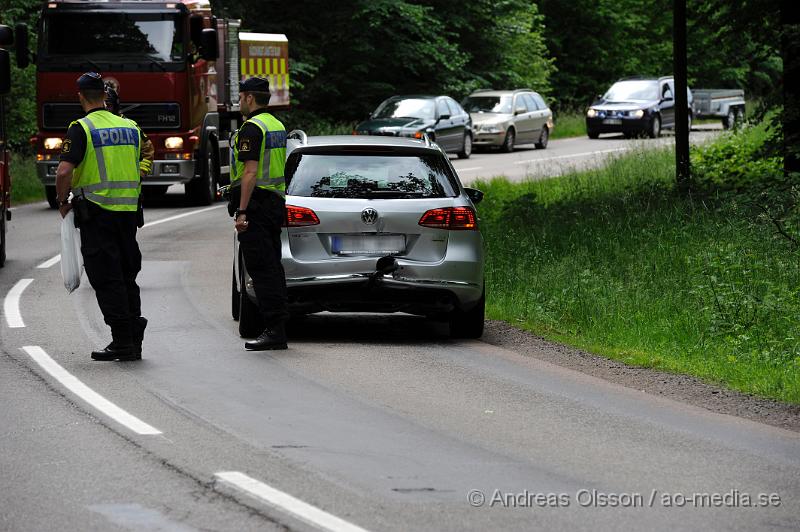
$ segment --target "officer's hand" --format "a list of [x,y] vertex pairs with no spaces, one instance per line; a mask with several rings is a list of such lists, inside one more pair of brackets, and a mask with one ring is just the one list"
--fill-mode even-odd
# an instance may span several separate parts
[[235,228],[237,232],[242,232],[246,231],[248,227],[248,223],[246,214],[240,214],[235,220]]
[[69,204],[60,205],[59,208],[59,212],[62,218],[63,219],[72,208],[72,205],[68,203]]

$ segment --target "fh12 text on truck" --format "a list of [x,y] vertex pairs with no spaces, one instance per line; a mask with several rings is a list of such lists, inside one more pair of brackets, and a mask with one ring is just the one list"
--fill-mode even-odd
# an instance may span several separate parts
[[152,172],[142,180],[143,193],[149,196],[163,194],[170,185],[183,184],[188,198],[194,204],[209,204],[215,200],[218,186],[229,183],[230,167],[229,139],[242,120],[238,106],[238,84],[240,80],[257,75],[269,78],[272,93],[269,107],[273,110],[287,108],[289,103],[288,42],[284,35],[240,32],[240,20],[219,19],[213,15],[208,0],[184,0],[179,2],[139,1],[74,1],[56,0],[44,4],[38,30],[38,47],[36,56],[38,133],[30,139],[37,152],[37,173],[45,187],[48,202],[55,209],[55,176],[62,140],[70,123],[83,115],[76,93],[75,80],[84,71],[97,71],[118,90],[123,115],[136,121],[155,145],[155,158]]

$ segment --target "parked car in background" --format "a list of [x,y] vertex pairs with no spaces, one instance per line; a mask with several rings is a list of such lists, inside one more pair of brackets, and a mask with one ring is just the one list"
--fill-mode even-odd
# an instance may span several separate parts
[[[602,133],[623,133],[627,138],[645,134],[651,138],[659,137],[663,129],[675,129],[675,118],[674,81],[672,77],[662,77],[660,78],[625,78],[614,83],[608,91],[591,105],[586,114],[586,125],[589,138],[596,139]],[[693,94],[687,87],[689,119],[689,130],[691,130]]]
[[550,134],[553,129],[553,113],[540,95],[529,89],[520,89],[516,90],[486,90],[476,91],[462,101],[462,105],[472,118],[474,135],[473,142],[475,147],[493,147],[505,152],[511,152],[516,144],[534,143],[537,148],[543,149],[547,147]]
[[410,95],[408,96],[393,96],[381,103],[368,119],[358,124],[353,133],[357,135],[374,135],[408,137],[419,139],[426,135],[449,153],[456,153],[460,159],[470,158],[473,144],[471,118],[457,102],[448,96]]
[[740,89],[696,89],[693,91],[694,97],[694,116],[697,118],[721,118],[724,129],[729,129],[733,128],[744,120],[745,112],[745,104],[744,91]]
[[[483,199],[480,191],[463,187],[445,152],[430,140],[373,136],[334,136],[308,137],[301,131],[293,131],[287,136],[286,191],[287,226],[282,233],[282,261],[286,278],[290,312],[295,316],[319,312],[405,312],[448,321],[452,337],[480,338],[484,325],[484,248],[474,205]],[[234,258],[232,288],[232,313],[242,336],[255,336],[263,329],[250,278],[234,237]]]

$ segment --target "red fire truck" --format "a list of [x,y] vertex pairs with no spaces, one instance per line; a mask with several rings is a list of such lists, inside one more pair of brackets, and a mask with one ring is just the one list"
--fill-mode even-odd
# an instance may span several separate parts
[[[11,180],[9,164],[9,152],[7,143],[6,104],[5,98],[11,90],[10,54],[6,48],[14,43],[14,34],[11,28],[5,25],[0,25],[0,267],[4,266],[6,255],[6,222],[11,219],[10,205],[11,187]],[[20,41],[27,42],[27,33],[24,27],[18,36]],[[20,60],[18,53],[18,66],[24,68],[27,64],[27,56]]]
[[213,15],[208,0],[180,0],[169,2],[154,0],[51,0],[44,3],[38,30],[38,48],[36,57],[38,133],[30,139],[37,152],[37,169],[51,207],[56,208],[55,175],[62,139],[70,122],[84,115],[77,101],[75,81],[84,71],[97,71],[119,91],[122,114],[136,121],[154,143],[155,157],[152,173],[142,180],[144,194],[161,195],[170,185],[183,184],[189,200],[195,204],[211,204],[215,199],[218,186],[229,182],[230,156],[229,139],[242,120],[238,107],[238,84],[241,79],[254,75],[269,76],[272,90],[270,105],[273,110],[289,107],[288,43],[285,35],[240,33],[240,21],[219,19]]

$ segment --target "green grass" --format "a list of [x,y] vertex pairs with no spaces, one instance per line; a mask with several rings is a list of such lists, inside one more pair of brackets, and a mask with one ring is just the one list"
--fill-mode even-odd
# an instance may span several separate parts
[[566,112],[554,115],[554,128],[550,138],[557,139],[584,136],[586,135],[585,115],[579,111],[564,111]]
[[546,180],[513,184],[501,178],[477,185],[487,195],[479,207],[487,249],[487,316],[522,327],[545,337],[630,364],[689,374],[745,392],[800,404],[800,252],[785,239],[776,236],[773,226],[758,221],[736,195],[696,200],[678,195],[674,189],[674,154],[670,151],[649,151],[618,157],[606,168]]
[[12,206],[39,201],[43,201],[45,197],[44,188],[36,174],[35,161],[34,156],[24,156],[16,153],[12,153],[10,165],[12,180]]

